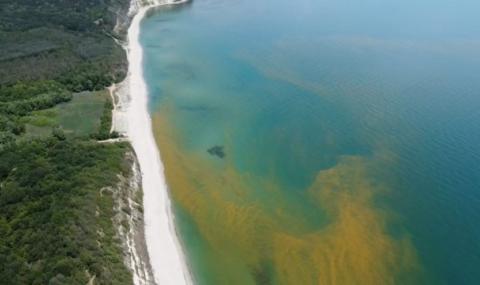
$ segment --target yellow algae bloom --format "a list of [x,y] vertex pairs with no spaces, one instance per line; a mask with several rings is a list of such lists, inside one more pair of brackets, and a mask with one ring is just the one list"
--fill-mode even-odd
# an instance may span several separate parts
[[275,239],[274,259],[279,277],[279,284],[397,284],[396,279],[399,274],[405,274],[419,271],[419,266],[414,249],[407,238],[393,239],[386,231],[386,215],[371,204],[376,191],[381,191],[380,187],[373,184],[368,178],[365,159],[357,157],[345,157],[333,168],[324,171],[320,171],[309,191],[312,197],[317,200],[319,205],[323,207],[331,218],[331,222],[324,228],[312,233],[300,237],[278,234]]
[[[386,191],[384,187],[372,181],[369,168],[376,158],[365,158],[357,156],[342,157],[334,168],[320,171],[305,194],[324,213],[327,223],[314,225],[302,218],[302,205],[293,205],[272,177],[261,177],[237,171],[227,155],[222,165],[215,164],[205,155],[182,148],[181,140],[170,124],[171,108],[163,108],[154,117],[155,134],[160,150],[172,196],[177,205],[188,214],[208,248],[209,256],[205,258],[212,277],[207,284],[386,284],[397,284],[407,276],[415,276],[421,271],[414,248],[406,237],[394,237],[387,232],[389,214],[377,208],[373,200],[378,193]],[[271,199],[258,198],[258,191],[267,191]]]

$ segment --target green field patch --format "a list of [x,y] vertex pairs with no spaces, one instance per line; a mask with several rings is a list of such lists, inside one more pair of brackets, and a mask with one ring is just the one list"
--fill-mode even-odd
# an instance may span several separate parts
[[98,131],[100,124],[102,114],[104,110],[105,102],[110,99],[109,95],[107,91],[97,91],[93,92],[83,92],[74,94],[72,100],[68,102],[60,104],[52,108],[39,111],[35,111],[21,120],[25,123],[26,128],[25,137],[40,137],[49,136],[55,127],[60,127],[66,135],[71,137],[75,136],[87,136]]
[[44,127],[52,127],[57,126],[59,125],[58,120],[58,111],[54,108],[50,108],[52,109],[48,109],[39,111],[32,112],[32,114],[23,118],[22,119],[23,122],[27,124],[27,129],[29,125],[35,127],[41,128]]
[[64,104],[61,104],[55,107],[58,111],[59,124],[64,130],[67,135],[71,134],[80,136],[92,134],[97,131],[100,125],[100,120],[104,107],[106,101],[111,99],[110,98],[107,91],[98,91],[94,92],[84,92],[75,94],[72,101]]

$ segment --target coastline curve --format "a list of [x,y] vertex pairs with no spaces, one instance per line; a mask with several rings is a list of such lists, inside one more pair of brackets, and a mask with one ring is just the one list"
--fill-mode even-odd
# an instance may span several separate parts
[[119,114],[123,123],[120,131],[126,133],[135,151],[141,171],[143,190],[143,198],[146,245],[156,284],[193,284],[192,279],[180,241],[175,228],[174,215],[171,208],[171,202],[164,174],[164,168],[161,160],[161,156],[153,135],[150,116],[148,112],[148,91],[143,76],[143,50],[139,41],[140,25],[147,11],[152,8],[167,5],[181,4],[188,1],[160,0],[132,0],[130,10],[133,18],[128,29],[126,52],[129,66],[128,74],[122,87],[123,98],[119,98],[121,107],[126,108]]

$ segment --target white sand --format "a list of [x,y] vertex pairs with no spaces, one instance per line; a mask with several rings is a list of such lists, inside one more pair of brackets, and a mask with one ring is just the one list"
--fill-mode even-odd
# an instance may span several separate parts
[[145,228],[146,244],[156,283],[160,285],[169,284],[179,285],[184,284],[192,284],[192,279],[188,269],[187,263],[175,229],[174,216],[172,212],[170,199],[164,175],[164,168],[160,159],[160,155],[152,131],[151,120],[147,108],[148,95],[146,85],[143,78],[143,71],[142,62],[143,52],[139,41],[140,23],[148,9],[155,6],[164,5],[174,3],[170,0],[165,1],[159,0],[143,1],[149,3],[146,7],[138,4],[140,0],[132,0],[132,6],[137,12],[128,31],[128,44],[127,55],[129,63],[129,73],[126,81],[129,91],[129,100],[128,105],[123,116],[127,124],[126,131],[136,153],[142,172],[142,178]]

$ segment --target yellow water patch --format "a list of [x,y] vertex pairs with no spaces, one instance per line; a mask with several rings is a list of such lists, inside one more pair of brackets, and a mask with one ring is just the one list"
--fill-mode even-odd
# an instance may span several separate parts
[[246,175],[242,175],[236,172],[230,167],[226,167],[220,170],[210,165],[199,154],[181,152],[179,146],[176,142],[175,137],[164,116],[155,116],[154,121],[156,138],[161,150],[161,155],[166,167],[167,180],[172,190],[172,195],[174,199],[193,219],[203,238],[209,245],[218,262],[214,266],[217,272],[217,284],[255,284],[250,273],[251,267],[259,266],[262,257],[263,239],[258,237],[272,231],[271,226],[272,222],[263,213],[257,202],[248,199],[250,188],[246,186],[250,178]]
[[[346,157],[340,161],[338,165],[331,169],[320,172],[310,189],[310,193],[327,212],[332,217],[332,222],[325,228],[313,233],[300,237],[294,237],[283,234],[278,234],[275,240],[274,257],[276,267],[280,276],[281,284],[394,284],[399,274],[405,274],[419,271],[419,266],[413,246],[406,238],[395,239],[385,232],[386,226],[386,215],[372,206],[372,196],[382,188],[369,181],[366,166],[368,162],[361,158],[355,157]],[[299,279],[302,283],[296,283]]]
[[[189,151],[181,147],[181,141],[169,123],[172,108],[165,108],[154,116],[154,129],[166,170],[167,181],[170,186],[174,200],[189,214],[211,251],[213,265],[209,267],[214,271],[215,279],[211,284],[271,284],[395,284],[399,275],[420,271],[414,248],[407,238],[394,238],[386,232],[388,214],[374,206],[372,199],[377,193],[385,191],[381,185],[371,182],[369,171],[370,159],[358,157],[345,157],[333,168],[319,172],[308,191],[308,197],[327,213],[329,224],[317,229],[302,218],[301,205],[288,208],[290,201],[283,195],[275,181],[238,172],[228,160],[220,166],[203,153]],[[271,197],[268,202],[259,200],[257,191],[267,191]],[[296,207],[299,213],[289,210]]]

